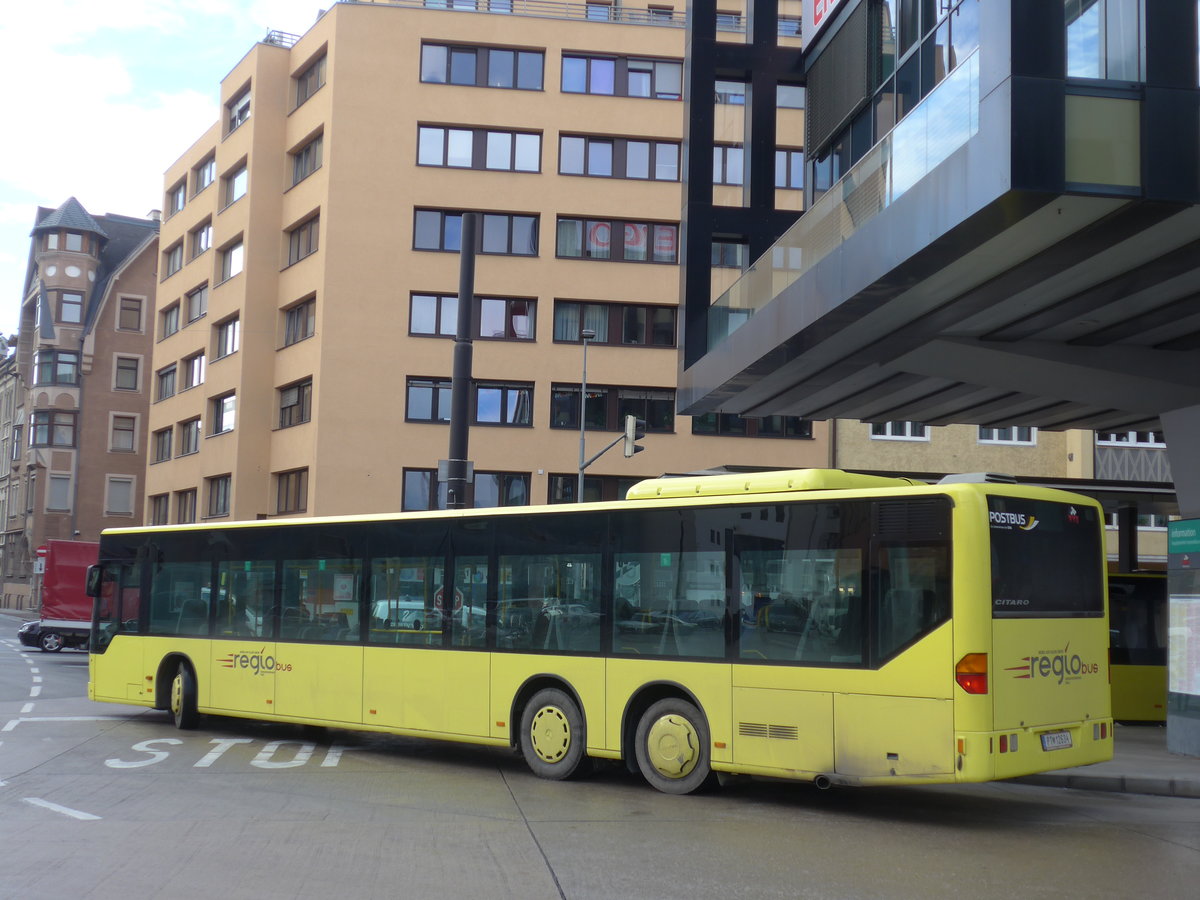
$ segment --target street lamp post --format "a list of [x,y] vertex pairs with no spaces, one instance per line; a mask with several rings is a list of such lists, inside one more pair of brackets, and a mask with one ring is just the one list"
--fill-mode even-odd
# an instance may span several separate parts
[[596,338],[596,333],[593,329],[583,328],[580,333],[583,345],[582,371],[579,414],[580,418],[579,461],[576,502],[582,502],[584,493],[584,475],[586,454],[585,449],[586,423],[587,354],[588,342]]

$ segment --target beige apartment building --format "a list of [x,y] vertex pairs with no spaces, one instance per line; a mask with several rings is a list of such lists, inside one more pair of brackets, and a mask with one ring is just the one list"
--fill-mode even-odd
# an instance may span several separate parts
[[0,483],[0,518],[3,529],[0,565],[3,577],[3,606],[28,608],[36,549],[47,540],[96,540],[103,528],[140,524],[144,502],[152,307],[156,280],[158,219],[91,214],[73,197],[55,209],[38,208],[33,225],[15,350],[0,367],[0,455],[5,467]]
[[[645,451],[627,460],[616,447],[587,469],[586,497],[616,498],[626,484],[647,476],[727,465],[799,467],[829,465],[826,425],[786,417],[751,422],[716,416],[694,422],[675,411],[684,8],[519,3],[510,15],[399,4],[338,3],[298,39],[274,34],[248,52],[220,84],[222,116],[166,173],[157,298],[146,515],[153,523],[420,509],[440,504],[436,465],[448,455],[448,420],[462,212],[480,210],[469,458],[474,461],[476,506],[574,500],[580,441],[580,394],[586,341],[586,449],[589,456],[619,436],[629,413],[646,420]],[[795,147],[780,148],[780,205],[798,209],[802,201]],[[742,98],[733,90],[716,98],[735,138]],[[733,140],[721,163],[730,186],[741,177]],[[718,268],[744,265],[735,247],[713,252]],[[802,135],[801,100],[779,113]],[[741,16],[731,13],[725,26],[735,33]]]

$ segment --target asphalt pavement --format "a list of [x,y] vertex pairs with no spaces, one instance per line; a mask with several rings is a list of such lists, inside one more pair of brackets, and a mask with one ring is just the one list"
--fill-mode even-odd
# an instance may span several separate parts
[[[1087,766],[1057,770],[1013,779],[1020,783],[1085,790],[1193,798],[1200,798],[1200,758],[1170,753],[1166,746],[1166,727],[1150,725],[1116,725],[1114,729],[1114,757],[1111,761]],[[21,623],[37,617],[33,612],[0,609],[0,630],[13,636]]]

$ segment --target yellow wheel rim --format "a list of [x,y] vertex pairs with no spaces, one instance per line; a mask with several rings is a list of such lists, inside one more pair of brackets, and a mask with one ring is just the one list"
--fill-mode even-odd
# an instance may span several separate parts
[[534,751],[538,758],[547,763],[556,763],[562,760],[569,750],[572,736],[569,722],[565,714],[560,708],[553,706],[544,706],[535,713],[532,719],[529,738]]
[[660,718],[652,724],[647,733],[646,750],[649,761],[656,771],[666,778],[675,779],[684,778],[692,772],[700,760],[701,752],[698,734],[691,722],[684,717],[676,714],[669,714]]
[[171,712],[177,715],[182,708],[183,680],[181,675],[177,675],[172,683],[171,696]]

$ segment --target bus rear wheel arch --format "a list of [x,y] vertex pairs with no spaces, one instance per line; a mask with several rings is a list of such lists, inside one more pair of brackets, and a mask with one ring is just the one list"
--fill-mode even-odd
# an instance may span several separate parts
[[698,707],[689,701],[676,697],[667,697],[651,704],[639,718],[634,738],[634,751],[638,768],[648,783],[661,792],[672,794],[687,794],[710,787],[716,780],[711,768],[711,739],[706,719]]
[[553,780],[562,780],[585,775],[590,771],[592,762],[586,753],[586,724],[579,706],[569,694],[559,688],[543,688],[535,693],[524,706],[521,713],[519,733],[521,752],[529,768],[538,776]]

